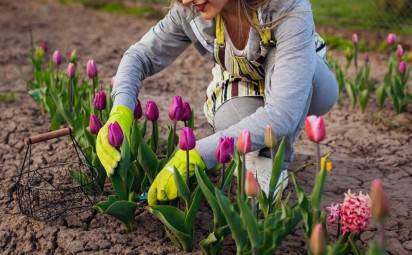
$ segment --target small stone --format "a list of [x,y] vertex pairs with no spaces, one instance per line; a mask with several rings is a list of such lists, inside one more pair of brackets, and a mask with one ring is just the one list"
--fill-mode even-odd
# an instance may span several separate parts
[[395,238],[392,238],[386,241],[387,245],[386,250],[392,254],[402,255],[406,255],[410,254],[402,245],[399,240]]

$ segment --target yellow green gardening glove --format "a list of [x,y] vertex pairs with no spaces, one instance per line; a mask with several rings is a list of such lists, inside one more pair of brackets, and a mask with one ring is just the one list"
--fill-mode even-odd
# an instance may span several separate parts
[[[178,150],[174,155],[164,167],[158,174],[152,184],[148,192],[148,202],[149,206],[155,205],[157,201],[166,201],[176,199],[178,196],[178,190],[174,179],[173,170],[174,166],[185,180],[186,178],[186,151],[182,150]],[[189,175],[193,176],[195,169],[195,164],[202,170],[206,168],[205,164],[202,159],[199,153],[194,149],[189,151],[189,158],[190,162],[189,169]]]
[[125,138],[129,140],[129,135],[131,127],[133,120],[133,114],[131,110],[127,107],[122,105],[118,105],[112,108],[109,118],[104,126],[100,130],[97,136],[96,145],[96,152],[99,159],[106,171],[108,176],[110,176],[114,173],[114,169],[116,168],[119,161],[120,161],[121,157],[120,151],[119,151],[111,145],[109,144],[108,137],[108,125],[115,122],[118,122],[123,132]]

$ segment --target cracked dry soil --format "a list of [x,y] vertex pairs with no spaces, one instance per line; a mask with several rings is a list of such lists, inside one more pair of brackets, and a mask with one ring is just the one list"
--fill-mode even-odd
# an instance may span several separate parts
[[[16,175],[23,159],[25,146],[22,140],[32,134],[46,132],[49,128],[49,119],[41,113],[35,103],[26,93],[25,81],[31,78],[29,29],[33,29],[34,41],[47,40],[51,51],[58,48],[65,52],[76,47],[83,65],[88,58],[94,57],[97,61],[101,80],[107,85],[115,72],[122,54],[130,44],[138,40],[155,21],[102,13],[79,6],[63,6],[52,0],[26,1],[0,0],[0,92],[14,92],[17,96],[17,101],[9,103],[0,102],[0,254],[188,254],[178,250],[166,237],[161,224],[150,215],[142,206],[137,210],[134,230],[128,234],[116,220],[104,215],[86,212],[77,217],[71,217],[53,224],[36,221],[20,214],[17,204],[9,195]],[[328,138],[322,147],[323,151],[331,151],[334,164],[334,174],[327,177],[323,205],[343,200],[343,194],[347,189],[368,191],[372,180],[380,177],[390,197],[392,211],[386,225],[389,254],[403,255],[412,253],[412,191],[412,139],[412,120],[410,112],[399,116],[393,116],[387,108],[381,112],[372,104],[365,115],[344,105],[335,107],[327,116]],[[178,93],[190,101],[195,107],[197,137],[203,137],[211,132],[201,111],[205,90],[212,75],[207,71],[213,65],[202,58],[190,47],[168,68],[145,81],[141,93],[142,101],[151,98],[157,101],[162,112],[161,120],[166,120],[166,112],[170,97]],[[37,146],[36,152],[42,154],[33,158],[34,162],[51,161],[67,154],[67,141],[59,139],[49,144]],[[300,228],[283,243],[278,254],[304,254],[304,240]],[[296,144],[297,166],[311,160],[312,146],[303,135]],[[200,240],[207,232],[207,226],[211,218],[210,212],[205,204],[200,211],[196,225],[195,241]],[[311,188],[315,172],[312,168],[298,173],[298,180],[307,191]],[[372,64],[377,67],[371,72],[375,79],[381,77],[384,66],[379,56],[372,56]],[[376,228],[372,223],[369,231],[362,234],[362,240],[367,241],[374,237]],[[235,250],[232,241],[225,244],[223,254],[233,254]],[[200,254],[198,245],[192,254]]]

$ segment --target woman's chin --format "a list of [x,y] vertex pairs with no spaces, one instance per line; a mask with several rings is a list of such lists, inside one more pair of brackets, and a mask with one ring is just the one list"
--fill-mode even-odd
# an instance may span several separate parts
[[203,11],[205,12],[199,12],[203,19],[207,20],[211,20],[215,18],[217,15],[217,13],[213,12]]

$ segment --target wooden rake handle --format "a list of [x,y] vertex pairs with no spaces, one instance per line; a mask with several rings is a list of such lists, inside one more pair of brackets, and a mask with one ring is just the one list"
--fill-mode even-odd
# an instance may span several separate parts
[[57,130],[53,131],[32,136],[29,137],[26,142],[28,145],[37,143],[50,140],[53,139],[65,136],[70,135],[72,131],[71,128],[67,127],[68,128],[64,128]]

